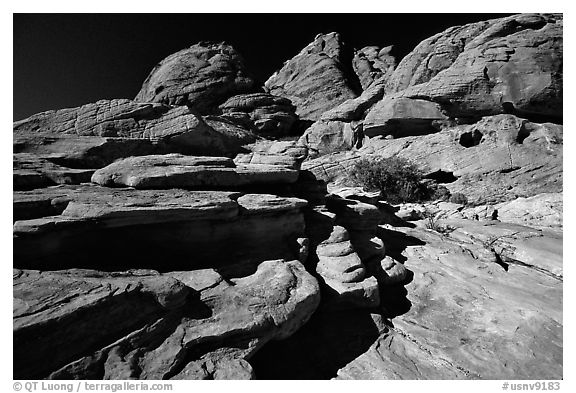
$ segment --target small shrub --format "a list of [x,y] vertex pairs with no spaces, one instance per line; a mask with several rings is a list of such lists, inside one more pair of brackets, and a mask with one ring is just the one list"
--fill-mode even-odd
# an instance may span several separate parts
[[438,231],[439,228],[438,223],[434,214],[428,211],[424,211],[424,217],[426,218],[426,222],[425,226],[426,228],[431,230]]
[[449,201],[453,203],[461,204],[462,205],[466,205],[468,202],[467,198],[464,194],[460,193],[455,193],[450,196]]
[[351,173],[354,181],[368,191],[381,191],[382,195],[389,203],[417,202],[429,199],[432,191],[422,181],[422,173],[415,165],[406,160],[399,158],[386,158],[368,159],[364,158],[357,161],[354,166]]
[[443,235],[447,235],[455,230],[456,228],[452,226],[448,225],[443,226],[439,224],[437,219],[435,215],[430,211],[426,210],[423,215],[426,220],[425,228],[438,232]]

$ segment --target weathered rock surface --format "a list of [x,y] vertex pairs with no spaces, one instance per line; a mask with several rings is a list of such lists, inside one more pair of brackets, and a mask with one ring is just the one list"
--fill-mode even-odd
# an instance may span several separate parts
[[305,146],[309,149],[309,157],[312,158],[343,150],[349,150],[355,147],[361,147],[361,141],[359,135],[362,125],[354,122],[349,123],[335,120],[319,120],[311,125],[299,139],[299,143]]
[[336,223],[346,228],[350,235],[351,242],[361,259],[365,264],[369,274],[377,279],[378,282],[382,287],[403,282],[407,274],[406,270],[403,265],[398,263],[386,255],[386,249],[382,240],[377,237],[378,225],[382,223],[384,218],[382,213],[378,207],[372,204],[362,202],[357,200],[334,197],[330,196],[327,200],[327,208],[336,213]]
[[[257,89],[237,52],[227,44],[200,43],[167,57],[152,70],[135,100],[117,99],[37,114],[13,124],[13,257],[14,379],[23,379],[495,379],[563,379],[563,242],[562,15],[524,14],[451,28],[422,42],[396,66],[390,48],[370,46],[355,51],[345,45],[337,33],[321,34]],[[399,157],[411,161],[424,172],[425,182],[443,188],[446,196],[427,203],[391,205],[354,184],[350,171],[359,158]]]
[[302,163],[308,155],[308,150],[305,146],[293,141],[276,141],[262,140],[252,144],[244,146],[250,153],[240,153],[234,158],[234,162],[238,165],[242,164],[263,165],[272,165],[283,166],[290,169],[300,169]]
[[246,379],[252,377],[251,366],[245,361],[267,341],[284,338],[292,334],[311,317],[320,300],[318,284],[297,261],[274,260],[262,262],[254,274],[227,282],[215,270],[163,273],[139,270],[122,273],[104,273],[86,270],[73,270],[54,272],[14,270],[14,323],[16,378],[93,379]]
[[471,204],[486,204],[512,200],[521,197],[528,197],[545,192],[561,192],[563,173],[562,169],[563,145],[562,126],[549,123],[535,123],[510,115],[498,115],[486,117],[474,125],[466,125],[449,128],[433,134],[395,139],[371,138],[368,144],[357,152],[336,153],[305,162],[301,168],[311,171],[319,179],[335,181],[346,180],[355,161],[361,157],[377,156],[382,157],[402,157],[413,162],[432,178],[450,178],[454,181],[443,184],[453,193],[463,193]]
[[228,119],[217,117],[203,118],[194,114],[186,107],[172,108],[162,104],[138,103],[123,99],[116,100],[103,100],[76,108],[44,112],[14,123],[14,151],[41,155],[75,167],[96,168],[104,166],[119,158],[137,155],[174,152],[187,154],[232,156],[243,151],[242,145],[256,142],[257,136]]
[[[494,220],[528,226],[533,228],[542,229],[562,229],[563,225],[563,193],[543,193],[527,198],[522,197],[506,202],[489,205],[483,205],[472,207],[467,207],[457,204],[443,202],[419,207],[418,210],[422,213],[425,209],[433,213],[437,218],[448,219]],[[424,215],[420,214],[418,219],[422,219]]]
[[414,51],[401,61],[387,84],[387,92],[398,92],[398,96],[414,99],[423,99],[441,104],[450,117],[474,117],[505,113],[562,119],[563,45],[562,15],[521,14],[504,18],[451,28],[422,42]]
[[392,74],[396,65],[396,60],[390,53],[392,46],[381,48],[374,46],[368,46],[356,51],[355,51],[353,60],[352,61],[353,68],[358,77],[363,90],[368,89],[376,80],[383,79],[387,80]]
[[96,171],[92,176],[92,182],[105,186],[126,186],[138,189],[166,189],[173,188],[196,189],[235,189],[239,187],[265,184],[272,185],[277,184],[294,183],[298,177],[298,171],[280,166],[271,165],[235,164],[231,159],[223,157],[209,157],[187,156],[175,154],[132,157],[117,161]]
[[369,137],[373,137],[377,135],[385,136],[390,135],[395,138],[409,136],[427,134],[435,131],[431,124],[435,121],[440,121],[449,119],[446,115],[442,113],[442,109],[440,105],[430,101],[419,99],[411,99],[391,96],[393,97],[385,97],[371,108],[367,115],[363,124],[364,134]]
[[285,63],[283,67],[268,79],[265,83],[265,90],[274,95],[289,99],[296,108],[296,112],[301,120],[318,120],[323,113],[349,99],[357,97],[361,90],[357,77],[351,68],[352,53],[343,43],[338,33],[330,33],[328,34],[320,34],[296,56]]
[[367,110],[372,106],[381,100],[384,95],[385,79],[382,78],[375,81],[357,98],[350,99],[335,107],[323,113],[320,119],[307,128],[299,140],[299,143],[309,148],[310,152],[309,158],[312,158],[335,152],[360,148],[366,143],[366,137],[364,133],[364,123],[363,118]]
[[297,118],[294,107],[289,99],[275,96],[265,93],[253,93],[234,96],[230,98],[223,103],[219,107],[223,114],[234,119],[238,119],[241,122],[246,122],[255,133],[260,135],[274,137],[281,137],[290,134],[292,126],[296,122]]
[[[21,219],[14,223],[14,267],[47,270],[76,267],[109,270],[140,268],[152,268],[159,271],[184,270],[219,267],[224,271],[228,269],[232,275],[251,269],[262,260],[278,258],[295,259],[299,254],[298,238],[304,237],[304,219],[300,209],[307,204],[304,200],[264,194],[246,195],[237,192],[207,191],[114,189],[92,185],[60,186],[14,194],[14,216]],[[227,261],[234,261],[235,266],[227,266]]]
[[339,379],[557,379],[562,377],[562,236],[560,232],[543,231],[495,221],[446,220],[454,231],[442,234],[423,229],[399,227],[382,229],[394,254],[405,259],[404,265],[413,272],[414,278],[406,287],[406,298],[391,299],[386,305],[390,310],[401,309],[401,314],[392,320],[394,327],[377,339],[368,351],[339,371]]
[[144,82],[134,101],[143,102],[155,102],[172,105],[186,105],[203,114],[209,113],[220,104],[233,95],[250,92],[253,88],[254,82],[247,72],[242,58],[234,48],[224,43],[217,43],[201,42],[169,56],[156,65]]
[[321,278],[324,288],[326,299],[323,304],[328,307],[340,308],[377,307],[380,302],[378,282],[374,276],[368,276],[365,266],[351,243],[348,231],[343,227],[335,224],[335,215],[323,209],[315,209],[308,212],[306,220],[307,226],[307,234],[310,240],[312,258],[311,263],[315,265],[315,270]]
[[77,184],[89,182],[94,170],[88,169],[71,169],[53,163],[34,154],[21,153],[13,154],[13,190],[26,190],[45,187],[58,184]]

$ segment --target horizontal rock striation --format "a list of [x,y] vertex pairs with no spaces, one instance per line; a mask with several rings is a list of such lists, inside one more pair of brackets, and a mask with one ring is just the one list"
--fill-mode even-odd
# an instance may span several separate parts
[[223,157],[209,157],[187,156],[176,154],[158,155],[132,157],[117,161],[103,168],[97,170],[92,176],[92,182],[105,186],[126,186],[138,189],[167,189],[171,188],[202,189],[218,188],[223,189],[232,189],[247,186],[267,184],[269,185],[293,183],[298,179],[298,171],[280,166],[273,165],[235,164],[231,159]]
[[[77,267],[107,270],[128,269],[142,267],[161,271],[195,269],[219,266],[225,269],[231,260],[236,265],[228,267],[232,274],[245,271],[266,258],[297,258],[299,247],[297,239],[304,236],[304,221],[301,209],[307,202],[296,198],[284,198],[273,195],[217,191],[150,190],[114,189],[90,185],[50,187],[41,191],[16,192],[14,198],[15,216],[24,217],[14,223],[14,267],[47,270]],[[78,255],[85,255],[78,261]]]
[[256,142],[256,135],[227,119],[216,117],[203,118],[193,113],[186,107],[173,108],[160,104],[143,104],[128,100],[103,100],[80,107],[40,113],[13,124],[14,152],[33,153],[76,167],[95,168],[107,165],[117,159],[135,155],[174,152],[188,154],[232,156],[244,150],[241,145]]

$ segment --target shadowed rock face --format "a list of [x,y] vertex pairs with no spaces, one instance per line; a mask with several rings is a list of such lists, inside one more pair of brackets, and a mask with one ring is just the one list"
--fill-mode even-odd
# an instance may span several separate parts
[[[180,190],[150,191],[127,189],[112,189],[88,185],[76,186],[63,186],[15,194],[15,209],[27,211],[27,219],[14,222],[14,267],[48,270],[77,267],[107,270],[144,267],[162,271],[204,268],[219,266],[226,269],[227,261],[236,260],[241,272],[271,256],[293,258],[297,257],[297,238],[304,236],[304,220],[300,210],[307,202],[296,198],[283,198],[272,195],[209,191],[188,192]],[[80,254],[86,255],[78,260]],[[228,248],[221,246],[228,243]]]
[[241,57],[231,46],[223,43],[199,43],[169,56],[156,65],[144,82],[134,101],[143,102],[157,102],[172,105],[187,105],[203,114],[212,112],[214,108],[231,96],[242,93],[251,92],[254,82],[248,74]]
[[356,97],[361,90],[356,76],[352,71],[350,62],[352,54],[343,43],[338,33],[331,33],[327,34],[320,34],[296,56],[285,63],[285,65],[265,82],[265,89],[271,94],[287,98],[292,102],[300,119],[305,120],[317,120],[324,111],[328,110],[349,99]]

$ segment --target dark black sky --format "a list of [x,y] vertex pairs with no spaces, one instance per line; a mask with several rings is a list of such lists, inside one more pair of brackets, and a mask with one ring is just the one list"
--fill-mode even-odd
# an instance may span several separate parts
[[358,48],[368,45],[386,46],[393,44],[398,61],[422,40],[450,26],[499,17],[504,14],[220,14],[14,14],[14,121],[42,111],[77,106],[105,98],[133,98],[153,66],[168,55],[202,40],[225,41],[233,45],[243,56],[251,72],[262,82],[287,60],[295,55],[319,33],[337,31],[342,34],[344,41]]

